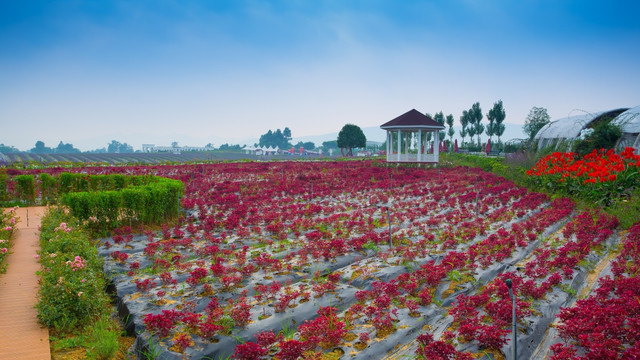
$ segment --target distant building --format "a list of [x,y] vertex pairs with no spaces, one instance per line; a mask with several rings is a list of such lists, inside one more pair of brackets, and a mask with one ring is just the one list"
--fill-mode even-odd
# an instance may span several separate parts
[[142,144],[142,152],[146,153],[169,152],[179,154],[182,152],[198,152],[209,151],[213,149],[209,147],[204,147],[182,146],[183,147],[175,146],[157,146],[153,144]]

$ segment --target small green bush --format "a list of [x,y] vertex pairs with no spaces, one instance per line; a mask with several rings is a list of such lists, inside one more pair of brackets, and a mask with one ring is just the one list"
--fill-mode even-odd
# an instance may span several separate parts
[[579,141],[575,144],[574,151],[581,156],[584,156],[590,153],[594,150],[605,149],[613,149],[622,135],[622,131],[620,127],[610,122],[600,122],[593,128],[593,132],[584,139]]
[[613,215],[619,220],[621,229],[628,229],[635,223],[640,220],[640,189],[637,189],[628,196],[614,199],[611,205],[605,211]]
[[112,359],[116,354],[119,348],[119,344],[118,340],[119,336],[119,332],[114,327],[112,321],[109,320],[108,316],[104,316],[91,327],[86,344],[88,358],[102,360]]

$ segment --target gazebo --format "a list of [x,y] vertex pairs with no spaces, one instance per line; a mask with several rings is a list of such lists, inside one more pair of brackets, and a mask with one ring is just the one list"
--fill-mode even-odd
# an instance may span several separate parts
[[382,125],[381,128],[387,132],[386,145],[387,162],[437,163],[439,159],[439,131],[443,130],[445,127],[427,116],[414,109],[409,111]]

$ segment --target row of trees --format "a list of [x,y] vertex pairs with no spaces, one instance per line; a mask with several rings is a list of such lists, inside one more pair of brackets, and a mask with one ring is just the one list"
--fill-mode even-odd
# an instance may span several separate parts
[[[477,139],[477,147],[481,147],[482,145],[480,136],[484,133],[488,134],[490,141],[493,136],[498,136],[498,143],[500,143],[500,137],[504,134],[505,128],[504,121],[506,114],[502,101],[500,100],[493,104],[493,108],[485,115],[490,122],[486,125],[482,123],[483,115],[479,102],[474,103],[469,110],[464,110],[459,119],[462,129],[458,132],[462,139],[462,146],[464,146],[466,137],[469,136],[470,140],[470,144],[473,144],[474,135]],[[447,134],[450,142],[453,142],[453,137],[456,131],[453,129],[454,121],[454,117],[450,114],[446,116],[441,111],[432,116],[429,113],[425,114],[444,126],[445,124],[449,127],[447,131],[440,131],[439,136],[443,140]]]
[[[474,103],[469,110],[463,110],[462,114],[459,119],[461,127],[459,134],[462,139],[462,146],[464,146],[466,137],[470,137],[470,142],[466,145],[473,147],[480,148],[483,144],[480,137],[484,132],[491,141],[493,136],[498,137],[498,143],[501,143],[501,137],[504,133],[505,129],[504,121],[506,117],[506,113],[501,99],[493,104],[493,106],[486,115],[489,123],[485,125],[482,121],[484,117],[479,102]],[[532,140],[538,131],[551,121],[546,108],[540,107],[533,107],[530,111],[527,117],[523,128],[529,139]],[[451,143],[456,132],[453,128],[454,120],[453,115],[450,114],[445,117],[441,111],[432,116],[428,112],[426,115],[432,118],[440,124],[449,126],[447,131],[440,131],[439,135],[442,140],[448,135]]]
[[268,132],[260,136],[259,142],[259,146],[263,147],[277,147],[281,149],[288,149],[292,147],[290,142],[292,138],[291,135],[291,130],[287,127],[283,130],[277,129],[276,131],[268,130]]
[[80,153],[81,151],[73,146],[72,144],[68,143],[66,144],[60,141],[57,147],[53,148],[47,147],[43,141],[37,141],[34,147],[28,152],[39,154],[43,154],[62,153],[66,154],[71,153]]
[[[35,143],[35,146],[26,152],[38,154],[66,154],[81,153],[82,151],[76,148],[70,143],[65,143],[60,141],[57,147],[48,147],[43,141],[39,140]],[[114,140],[107,146],[109,147],[88,151],[88,153],[133,153],[134,151],[132,146],[125,143],[121,143],[115,140]],[[7,146],[3,144],[0,144],[0,153],[17,153],[22,151],[12,146]]]
[[297,149],[301,147],[305,149],[310,150],[315,149],[315,142],[305,142],[299,141],[297,144],[293,145],[291,143],[292,136],[291,131],[287,126],[284,130],[276,129],[276,131],[268,130],[268,132],[260,136],[259,143],[256,145],[267,147],[277,147],[283,150],[289,149],[293,147]]

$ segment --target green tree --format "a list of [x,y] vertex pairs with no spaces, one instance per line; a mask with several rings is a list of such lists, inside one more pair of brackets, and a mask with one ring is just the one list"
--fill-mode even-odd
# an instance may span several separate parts
[[459,132],[462,138],[462,144],[460,145],[464,145],[464,141],[466,136],[469,134],[468,131],[469,119],[468,112],[467,110],[463,110],[463,112],[459,119],[461,124],[462,129]]
[[[433,132],[427,132],[426,135],[426,141],[429,142],[431,141]],[[431,115],[431,114],[427,112],[426,114],[425,112],[425,116],[431,119],[435,118]]]
[[108,143],[107,152],[110,153],[132,153],[134,148],[126,143],[121,143],[115,140],[111,140],[113,141],[109,145]]
[[[361,128],[356,125],[350,124],[345,124],[341,130],[338,135],[337,142],[338,147],[341,148],[342,154],[344,156],[349,156],[353,156],[353,148],[362,148],[366,146],[366,137],[363,132]],[[346,155],[345,154],[345,148],[347,151]]]
[[466,111],[466,117],[468,122],[467,133],[469,135],[470,139],[469,145],[473,146],[474,142],[474,137],[477,133],[476,118],[473,112],[473,109],[470,109]]
[[330,149],[338,149],[337,141],[335,140],[331,140],[333,141],[326,141],[322,143],[322,147],[327,150]]
[[530,142],[535,136],[539,130],[550,122],[550,117],[548,113],[546,108],[534,106],[530,111],[526,118],[523,128],[524,131],[529,137]]
[[6,153],[4,154],[11,153],[15,153],[19,152],[19,150],[12,146],[8,146],[3,144],[0,144],[0,153]]
[[45,154],[52,153],[53,151],[53,149],[46,147],[44,142],[40,140],[35,143],[35,147],[30,150],[30,152],[38,154]]
[[[438,112],[437,112],[433,118],[437,123],[443,126],[445,125],[445,117],[442,111]],[[439,138],[440,140],[444,140],[445,138],[445,131],[439,131]]]
[[450,140],[449,138],[450,143],[453,143],[453,139],[452,138],[454,134],[455,136],[455,130],[453,129],[454,119],[453,115],[452,114],[448,114],[446,118],[446,123],[448,126],[448,133]]
[[278,129],[276,131],[268,130],[268,132],[260,136],[259,142],[259,146],[270,147],[277,147],[281,149],[288,149],[292,146],[282,130]]
[[298,143],[293,146],[297,149],[298,149],[301,147],[302,147],[306,150],[311,150],[315,149],[315,145],[314,142],[305,142],[299,141]]
[[481,140],[480,136],[485,130],[485,126],[481,122],[483,118],[482,110],[481,110],[479,102],[477,102],[472,105],[472,107],[469,111],[470,116],[473,118],[473,122],[469,121],[474,125],[477,138],[478,147],[481,147]]
[[231,145],[227,143],[220,145],[219,150],[228,151],[238,151],[242,150],[241,146],[237,144],[233,145]]
[[288,142],[290,142],[292,138],[291,130],[287,127],[285,127],[284,131],[283,129],[283,134],[285,138]]
[[575,146],[575,152],[582,156],[586,155],[595,149],[612,149],[620,138],[622,137],[622,131],[620,127],[610,122],[610,121],[602,121],[596,124],[591,133],[582,140],[579,140]]
[[[494,105],[487,115],[490,122],[489,126],[487,130],[487,134],[491,137],[491,135],[496,135],[498,138],[498,143],[500,143],[500,138],[505,130],[505,126],[503,122],[506,116],[502,101],[500,99],[498,102],[494,103]],[[492,131],[489,134],[489,128]]]
[[78,149],[74,148],[72,144],[64,144],[61,140],[55,150],[55,153],[64,154],[79,153],[82,152]]

